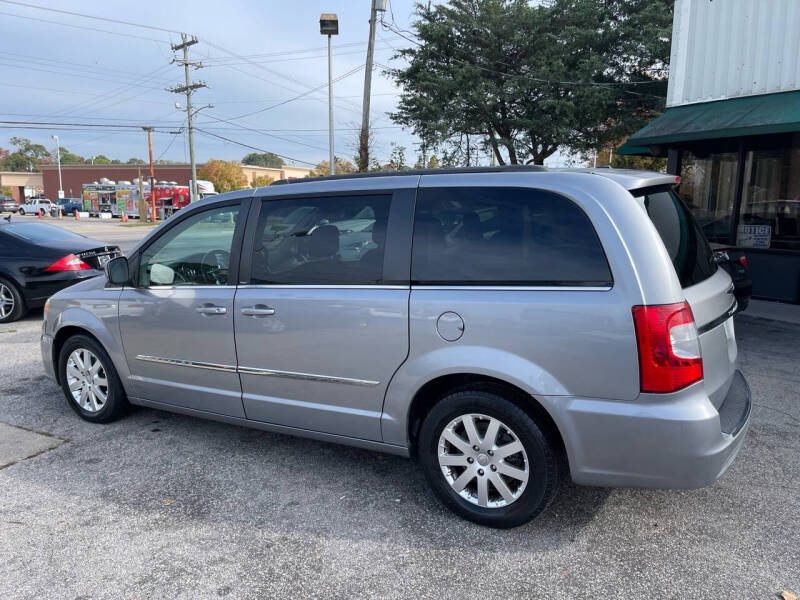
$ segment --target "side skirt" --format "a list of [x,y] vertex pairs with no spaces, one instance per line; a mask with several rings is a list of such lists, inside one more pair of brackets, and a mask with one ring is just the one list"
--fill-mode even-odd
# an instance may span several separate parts
[[304,429],[245,419],[183,407],[134,397],[128,397],[129,402],[136,405],[185,415],[282,434],[355,447],[402,456],[408,458],[410,454],[408,447],[361,439],[331,434]]

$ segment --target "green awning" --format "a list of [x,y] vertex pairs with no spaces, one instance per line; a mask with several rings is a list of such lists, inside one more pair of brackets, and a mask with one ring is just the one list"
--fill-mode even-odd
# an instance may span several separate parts
[[665,113],[631,136],[625,145],[638,146],[650,146],[709,139],[794,132],[800,132],[800,90],[679,106],[668,108]]
[[648,156],[651,154],[649,148],[645,146],[638,146],[632,145],[626,142],[619,147],[615,152],[619,155],[644,155]]

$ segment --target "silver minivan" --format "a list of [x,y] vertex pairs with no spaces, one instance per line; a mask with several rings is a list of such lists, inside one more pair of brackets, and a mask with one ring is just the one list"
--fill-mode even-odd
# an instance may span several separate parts
[[737,307],[729,274],[717,266],[700,228],[675,192],[675,176],[612,169],[553,171],[534,166],[386,173],[303,180],[225,194],[191,204],[151,233],[126,257],[111,261],[105,275],[55,294],[46,307],[41,342],[45,371],[61,385],[71,407],[86,420],[103,423],[117,419],[129,403],[416,458],[439,499],[462,517],[492,527],[512,527],[532,519],[548,505],[565,475],[582,485],[688,488],[712,484],[729,467],[742,443],[750,416],[750,389],[737,367],[733,317]]

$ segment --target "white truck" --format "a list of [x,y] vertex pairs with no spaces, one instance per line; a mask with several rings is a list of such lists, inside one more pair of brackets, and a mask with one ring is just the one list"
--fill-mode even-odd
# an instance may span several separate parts
[[18,211],[17,215],[34,214],[40,213],[43,214],[49,214],[53,205],[52,201],[48,199],[32,198],[25,203],[20,205]]

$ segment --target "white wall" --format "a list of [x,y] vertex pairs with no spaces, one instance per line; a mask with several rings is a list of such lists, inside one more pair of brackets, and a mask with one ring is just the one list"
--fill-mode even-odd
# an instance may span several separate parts
[[674,16],[667,106],[672,106],[744,96],[800,89],[800,0],[676,0]]

